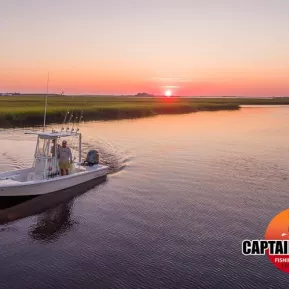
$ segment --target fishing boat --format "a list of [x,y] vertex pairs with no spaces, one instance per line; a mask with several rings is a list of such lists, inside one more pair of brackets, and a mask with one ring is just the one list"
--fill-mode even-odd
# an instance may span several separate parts
[[[97,150],[93,150],[89,151],[85,160],[83,162],[81,157],[82,153],[82,136],[79,131],[67,130],[66,131],[36,132],[24,132],[27,134],[32,134],[37,136],[33,165],[28,168],[16,170],[0,173],[0,196],[33,196],[42,195],[67,189],[72,188],[99,178],[106,178],[108,171],[108,167],[103,165],[99,164],[99,154]],[[60,172],[57,150],[59,143],[64,138],[72,138],[71,144],[74,143],[74,150],[78,155],[78,161],[74,155],[73,161],[70,166],[68,175],[61,175]]]
[[[44,110],[44,114],[43,131],[37,132],[24,132],[27,134],[32,134],[37,136],[33,165],[28,168],[16,170],[0,173],[0,197],[9,197],[32,196],[43,195],[68,189],[84,185],[94,180],[102,179],[106,179],[108,172],[108,167],[103,165],[99,164],[99,155],[97,150],[92,150],[88,152],[86,159],[82,163],[82,135],[76,125],[77,121],[76,116],[73,122],[73,113],[66,112],[62,127],[59,131],[53,130],[49,132],[46,131],[46,118],[48,91],[49,75],[48,73],[47,87]],[[61,175],[59,166],[58,151],[59,142],[64,138],[72,138],[74,156],[67,175]],[[69,115],[68,127],[65,130],[66,120]],[[82,118],[82,111],[79,119],[78,126]],[[78,154],[78,161],[76,161],[75,153]],[[70,123],[73,123],[72,127],[70,129]]]

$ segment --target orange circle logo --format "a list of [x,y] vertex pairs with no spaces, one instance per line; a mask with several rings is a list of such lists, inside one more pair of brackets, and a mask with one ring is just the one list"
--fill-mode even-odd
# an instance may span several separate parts
[[[279,269],[284,272],[289,273],[289,253],[288,255],[289,249],[289,209],[288,209],[281,212],[274,217],[269,224],[265,233],[265,238],[270,244],[270,240],[272,240],[271,244],[276,247],[274,249],[279,249],[277,254],[271,253],[267,249],[266,253],[272,263]],[[278,245],[281,248],[277,248]]]

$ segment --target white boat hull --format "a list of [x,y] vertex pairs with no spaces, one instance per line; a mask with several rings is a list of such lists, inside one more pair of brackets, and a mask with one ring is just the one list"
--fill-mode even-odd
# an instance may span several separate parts
[[12,197],[13,196],[33,196],[42,195],[54,192],[63,190],[79,185],[92,181],[92,180],[106,176],[108,173],[108,167],[101,165],[95,165],[93,166],[82,167],[82,170],[71,174],[66,176],[59,176],[52,178],[42,180],[26,181],[19,181],[11,179],[11,176],[15,176],[19,179],[22,174],[27,175],[32,169],[26,169],[9,172],[0,174],[0,196]]

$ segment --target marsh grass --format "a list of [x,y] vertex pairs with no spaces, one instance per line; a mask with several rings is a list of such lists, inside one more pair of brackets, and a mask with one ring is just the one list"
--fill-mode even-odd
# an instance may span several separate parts
[[[238,109],[240,105],[252,105],[257,104],[261,105],[280,104],[289,104],[289,98],[259,99],[227,98],[147,98],[104,96],[59,96],[51,95],[48,97],[47,118],[47,123],[51,123],[62,122],[67,110],[74,111],[74,115],[79,116],[83,109],[84,120],[109,120],[144,117],[160,114],[174,114],[187,113],[201,111],[232,110]],[[10,127],[36,125],[41,125],[43,121],[45,95],[22,95],[20,96],[0,96],[0,127]]]

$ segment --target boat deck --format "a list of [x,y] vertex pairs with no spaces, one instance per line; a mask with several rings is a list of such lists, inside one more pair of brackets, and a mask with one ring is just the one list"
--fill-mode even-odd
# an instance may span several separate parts
[[1,185],[7,186],[16,185],[20,183],[19,181],[11,179],[0,179],[1,183]]

